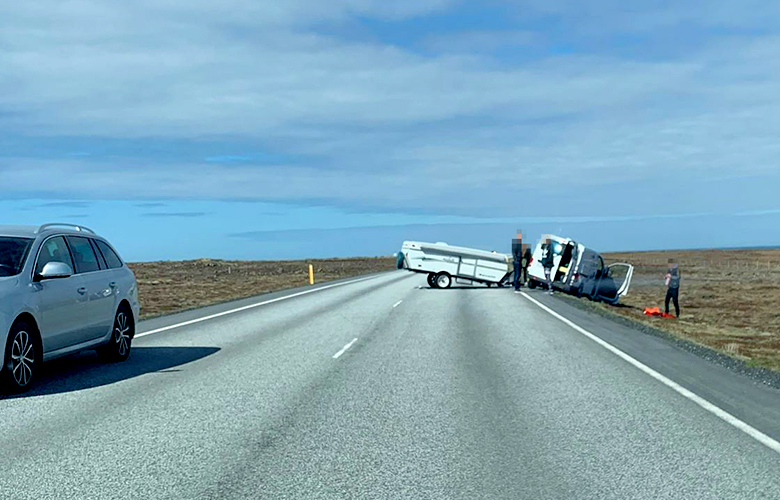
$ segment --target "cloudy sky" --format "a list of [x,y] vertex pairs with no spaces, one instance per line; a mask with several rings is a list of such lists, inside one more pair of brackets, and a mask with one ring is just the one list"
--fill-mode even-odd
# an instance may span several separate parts
[[42,0],[0,3],[0,223],[78,222],[109,236],[129,260],[211,257],[251,259],[390,254],[406,239],[427,239],[508,251],[510,237],[518,226],[534,239],[542,232],[562,232],[600,250],[620,250],[780,244],[780,98],[780,3],[763,1],[518,0],[514,1],[385,0],[183,1]]

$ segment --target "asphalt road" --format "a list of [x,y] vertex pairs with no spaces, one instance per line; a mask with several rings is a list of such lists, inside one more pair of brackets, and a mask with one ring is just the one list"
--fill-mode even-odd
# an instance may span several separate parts
[[560,300],[531,292],[526,296],[495,288],[428,289],[422,276],[397,272],[323,289],[286,292],[141,323],[136,341],[128,362],[102,366],[91,352],[48,363],[45,377],[32,393],[0,400],[0,499],[157,499],[294,499],[780,499],[780,454],[582,334],[532,301],[536,300],[732,414],[772,439],[780,439],[780,391],[759,385],[662,342],[567,307]]

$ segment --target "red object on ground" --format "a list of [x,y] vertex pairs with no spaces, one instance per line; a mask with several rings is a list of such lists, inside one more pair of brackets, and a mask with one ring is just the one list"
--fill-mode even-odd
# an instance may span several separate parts
[[650,316],[658,316],[666,318],[673,318],[676,316],[661,311],[659,307],[654,307],[652,308],[645,308],[644,310],[644,314]]

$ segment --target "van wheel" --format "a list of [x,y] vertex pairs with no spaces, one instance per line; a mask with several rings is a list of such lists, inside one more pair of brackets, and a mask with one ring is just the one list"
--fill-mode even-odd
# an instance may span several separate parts
[[127,307],[122,304],[116,314],[112,333],[110,341],[105,345],[97,349],[97,353],[102,360],[106,362],[120,362],[126,360],[129,356],[132,338],[134,337],[134,327],[132,315]]
[[3,365],[0,371],[0,388],[6,393],[19,393],[28,390],[33,384],[41,365],[42,357],[41,347],[36,330],[23,321],[19,321],[14,324],[9,334],[3,360]]
[[537,285],[536,281],[532,279],[533,280],[529,280],[528,285],[529,289],[534,289],[538,286]]
[[436,287],[439,288],[445,289],[450,287],[452,282],[450,275],[445,272],[437,274],[435,279]]
[[427,275],[427,281],[428,285],[432,288],[435,288],[436,286],[435,279],[436,275],[432,273],[431,273]]

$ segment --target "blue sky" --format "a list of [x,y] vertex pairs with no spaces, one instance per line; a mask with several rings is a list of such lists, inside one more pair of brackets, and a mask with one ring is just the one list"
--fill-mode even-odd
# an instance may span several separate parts
[[566,233],[601,251],[779,244],[780,132],[780,6],[764,1],[563,1],[333,0],[291,0],[284,2],[143,0],[128,2],[42,0],[0,4],[0,223],[79,222],[110,236],[128,260],[199,258],[267,259],[392,254],[407,237],[502,250],[519,226],[533,239],[543,232]]

